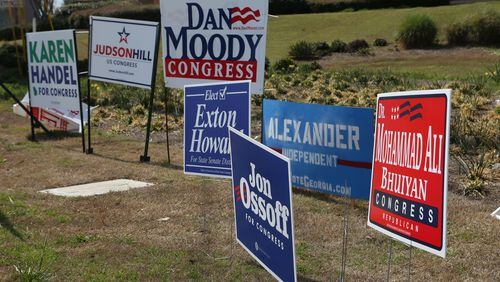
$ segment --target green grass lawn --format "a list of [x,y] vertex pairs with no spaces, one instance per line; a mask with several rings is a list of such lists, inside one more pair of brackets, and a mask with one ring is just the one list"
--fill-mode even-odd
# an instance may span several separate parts
[[489,9],[500,10],[500,1],[450,6],[445,6],[426,8],[392,9],[366,10],[367,11],[293,15],[285,15],[278,18],[270,18],[269,23],[267,54],[271,61],[286,57],[291,44],[300,40],[313,41],[323,41],[330,42],[336,39],[349,41],[360,38],[365,39],[370,43],[377,38],[384,38],[393,43],[400,24],[406,16],[416,13],[427,13],[436,21],[440,30],[439,36],[440,40],[444,40],[444,29],[451,23],[461,20],[474,13]]

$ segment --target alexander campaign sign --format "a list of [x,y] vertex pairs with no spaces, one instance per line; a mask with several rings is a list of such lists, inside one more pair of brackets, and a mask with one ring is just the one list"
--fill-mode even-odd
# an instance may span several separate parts
[[369,196],[374,128],[373,124],[374,116],[372,109],[362,108],[342,107],[286,102],[264,99],[263,104],[263,122],[262,129],[263,143],[286,156],[292,161],[292,182],[294,186],[337,195],[344,195],[355,198],[368,200]]
[[74,33],[74,30],[63,30],[59,31],[54,31],[31,33],[26,33],[29,82],[29,89],[32,107],[55,109],[71,117],[79,117],[80,112],[79,83],[77,65],[77,56]]
[[233,198],[235,211],[236,239],[247,252],[251,255],[269,272],[276,278],[283,281],[296,281],[296,275],[293,217],[290,163],[287,158],[238,131],[230,127],[231,156],[232,170]]
[[446,250],[447,181],[448,175],[448,154],[451,102],[451,90],[433,90],[380,94],[377,99],[377,115],[371,195],[370,199],[368,225],[383,233],[408,244],[445,258]]
[[156,74],[155,65],[155,61],[157,53],[159,33],[159,24],[154,22],[141,21],[91,16],[90,21],[91,26],[90,47],[89,75],[90,79],[150,89],[153,83],[153,78]]
[[184,98],[184,173],[229,178],[231,177],[230,147],[228,132],[228,126],[235,128],[248,136],[250,132],[250,81],[242,81],[185,86]]
[[161,0],[161,6],[163,53],[165,82],[168,87],[179,88],[189,84],[219,81],[252,80],[252,93],[263,93],[265,66],[265,56],[268,9],[268,0],[256,0],[252,1],[236,0],[217,0],[205,1],[183,0]]

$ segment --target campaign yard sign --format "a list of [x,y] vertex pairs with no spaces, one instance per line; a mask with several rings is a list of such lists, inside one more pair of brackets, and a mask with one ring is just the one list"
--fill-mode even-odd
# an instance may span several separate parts
[[444,258],[446,253],[447,182],[448,174],[448,155],[451,102],[451,90],[434,90],[430,91],[418,91],[381,94],[377,97],[377,113],[371,195],[370,199],[368,225],[389,236]]
[[287,158],[233,128],[229,128],[230,132],[233,196],[233,200],[235,212],[236,238],[240,245],[270,273],[277,279],[283,281],[296,281],[296,274],[292,198],[290,162]]
[[168,87],[181,88],[185,85],[218,81],[228,81],[251,80],[253,93],[262,94],[264,85],[266,40],[268,15],[268,0],[256,0],[252,1],[236,0],[229,1],[225,0],[197,1],[191,0],[161,0],[161,9],[163,53],[165,82]]
[[70,117],[79,118],[80,114],[80,102],[79,83],[77,65],[77,52],[75,42],[74,30],[61,30],[59,31],[52,31],[32,33],[26,33],[29,82],[29,90],[32,107],[55,109]]
[[138,87],[140,88],[151,89],[156,73],[155,66],[159,36],[159,23],[153,22],[91,16],[90,19],[90,48],[89,75],[90,79],[100,81]]
[[231,178],[230,146],[228,132],[228,126],[238,129],[246,135],[250,135],[250,81],[241,81],[237,82],[231,82],[191,85],[185,87],[184,94],[184,173],[190,174],[226,178]]
[[330,194],[339,195],[368,200],[369,196],[374,128],[373,123],[375,113],[372,109],[297,103],[263,99],[263,120],[262,129],[263,143],[286,156],[291,160],[292,168],[292,184],[296,187],[300,187]]

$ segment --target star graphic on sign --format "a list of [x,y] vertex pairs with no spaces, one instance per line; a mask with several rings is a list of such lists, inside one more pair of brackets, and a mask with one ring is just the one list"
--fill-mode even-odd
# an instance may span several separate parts
[[124,27],[122,32],[118,32],[118,35],[120,35],[120,39],[119,43],[120,43],[124,42],[128,44],[128,36],[131,34],[126,32],[125,27]]

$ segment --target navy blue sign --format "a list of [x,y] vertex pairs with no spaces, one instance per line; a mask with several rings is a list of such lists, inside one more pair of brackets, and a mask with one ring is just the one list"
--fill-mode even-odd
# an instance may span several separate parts
[[276,278],[283,281],[296,281],[296,275],[292,202],[291,196],[290,163],[288,159],[236,130],[230,127],[232,170],[233,196],[235,211],[236,239],[262,266]]
[[300,187],[326,193],[368,200],[370,190],[371,166],[373,155],[374,113],[373,109],[331,106],[286,102],[264,99],[263,104],[263,143],[286,156],[291,160],[292,168],[292,184],[296,187]]
[[231,178],[230,147],[228,133],[228,126],[241,130],[248,135],[250,130],[250,81],[196,85],[186,86],[184,90],[184,170],[185,174],[192,174],[227,178]]

